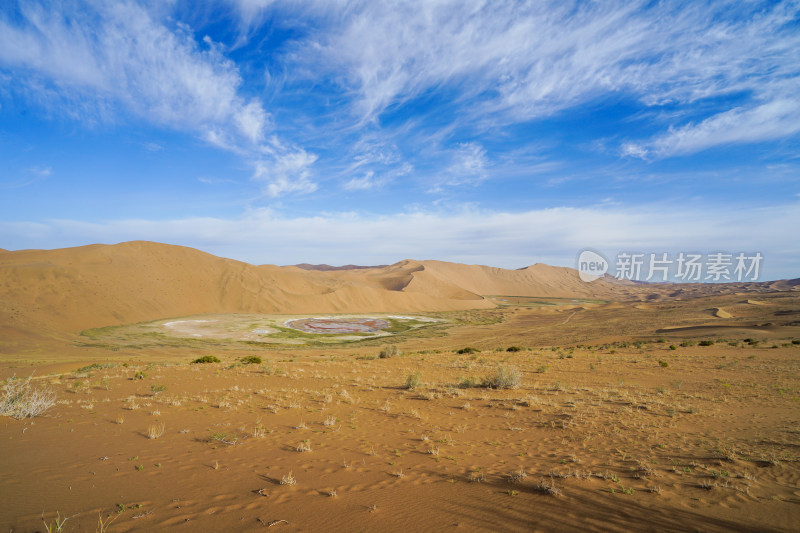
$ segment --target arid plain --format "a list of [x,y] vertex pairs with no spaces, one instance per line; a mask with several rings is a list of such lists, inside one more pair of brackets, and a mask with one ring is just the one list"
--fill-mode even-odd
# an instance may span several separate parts
[[[4,380],[3,409],[14,412],[8,391],[39,392],[54,405],[34,418],[0,417],[0,529],[15,531],[233,531],[653,531],[796,531],[800,520],[800,288],[799,280],[715,285],[642,285],[605,279],[583,284],[574,270],[541,265],[515,270],[429,261],[404,261],[387,267],[327,271],[243,264],[182,247],[137,242],[49,251],[0,252],[0,377]],[[340,333],[331,323],[359,324]]]

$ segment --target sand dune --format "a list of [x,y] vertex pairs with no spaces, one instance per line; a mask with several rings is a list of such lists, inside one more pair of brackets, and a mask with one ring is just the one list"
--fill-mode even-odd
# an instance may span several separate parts
[[[397,283],[397,277],[410,276],[406,269],[377,275],[354,275],[349,271],[305,271],[294,267],[256,266],[217,257],[189,248],[145,242],[130,242],[111,246],[97,245],[48,251],[31,250],[7,253],[0,260],[0,321],[5,325],[37,330],[76,331],[86,328],[150,320],[157,318],[208,313],[287,313],[380,311],[437,309],[442,310],[491,306],[479,296],[446,287],[439,291],[405,290],[409,283]],[[399,290],[386,290],[393,282]]]
[[[791,428],[798,426],[796,364],[800,346],[800,293],[774,290],[774,284],[682,285],[678,299],[674,285],[633,284],[602,279],[587,285],[573,280],[574,270],[537,265],[514,271],[431,261],[401,261],[388,267],[326,271],[242,263],[175,246],[138,242],[61,250],[0,253],[0,379],[33,375],[30,386],[55,402],[41,417],[19,420],[0,415],[0,468],[10,488],[0,502],[0,527],[5,531],[55,530],[58,517],[69,517],[64,531],[99,531],[98,520],[115,521],[110,531],[274,531],[651,531],[655,524],[668,531],[795,531],[798,518],[799,464]],[[330,343],[246,342],[293,313],[356,313],[358,309],[407,311],[478,308],[390,338],[332,339]],[[149,322],[74,337],[81,328],[139,321]],[[384,341],[400,348],[401,356],[379,357]],[[188,364],[204,354],[220,358],[219,364]],[[711,310],[733,314],[736,320],[712,319]],[[280,313],[275,323],[257,313]]]
[[731,318],[733,315],[729,312],[722,308],[715,308],[712,310],[714,315],[715,316],[719,318]]
[[324,264],[316,264],[300,263],[302,264],[291,265],[304,270],[330,271],[349,270],[358,270],[378,268],[383,268],[390,265],[364,266],[351,264],[340,266],[335,266]]
[[[308,270],[295,266],[253,265],[218,257],[191,248],[141,241],[111,245],[95,245],[53,250],[28,250],[4,252],[0,256],[0,322],[6,330],[33,336],[76,332],[87,328],[206,313],[323,313],[435,311],[495,307],[485,295],[502,295],[621,300],[650,300],[668,297],[675,285],[632,284],[608,278],[589,283],[581,282],[574,269],[537,264],[517,270],[434,261],[403,260],[391,266],[333,270]],[[698,284],[685,286],[682,294],[690,296],[724,289]],[[731,284],[730,291],[759,284]],[[780,283],[770,281],[767,288]],[[780,286],[793,286],[789,281]]]
[[29,250],[4,253],[0,265],[0,314],[4,324],[40,331],[77,331],[86,328],[205,313],[303,313],[444,310],[493,307],[482,295],[502,294],[571,297],[611,296],[618,288],[602,281],[591,285],[582,283],[572,269],[535,265],[522,270],[507,270],[482,266],[471,266],[435,261],[404,261],[385,267],[325,271],[267,265],[256,266],[215,256],[185,247],[137,241],[108,246],[97,245],[55,250]]

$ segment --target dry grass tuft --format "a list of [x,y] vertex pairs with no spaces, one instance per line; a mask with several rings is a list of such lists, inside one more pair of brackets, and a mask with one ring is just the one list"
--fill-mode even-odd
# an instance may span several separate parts
[[532,487],[533,489],[544,494],[555,496],[559,496],[563,494],[562,490],[556,486],[553,480],[547,481],[543,478],[541,478],[540,482]]
[[35,389],[31,387],[32,376],[25,379],[19,379],[12,375],[3,385],[3,390],[0,399],[0,415],[9,416],[18,420],[39,416],[56,404],[56,394],[48,388]]
[[523,480],[527,477],[527,473],[524,471],[525,470],[521,468],[517,471],[516,471],[509,473],[509,481],[513,483],[518,482]]
[[165,422],[157,422],[148,426],[147,435],[149,439],[156,439],[162,436],[165,432]]
[[481,471],[474,471],[469,473],[469,481],[471,482],[483,483],[486,479],[485,473]]
[[498,367],[494,376],[486,380],[486,385],[495,389],[503,389],[516,388],[520,385],[522,376],[520,370],[513,366],[501,366]]
[[62,532],[66,522],[70,517],[60,518],[60,512],[57,512],[57,515],[53,522],[49,523],[44,519],[44,513],[42,513],[42,521],[44,525],[45,531],[48,533],[53,533]]

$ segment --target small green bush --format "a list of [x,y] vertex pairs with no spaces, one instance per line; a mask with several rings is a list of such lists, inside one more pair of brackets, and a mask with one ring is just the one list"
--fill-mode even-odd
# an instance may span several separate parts
[[480,350],[477,349],[472,347],[464,347],[466,348],[462,348],[457,351],[458,354],[468,354],[479,353]]
[[220,359],[215,356],[210,355],[206,355],[206,356],[201,357],[193,361],[192,360],[192,364],[198,364],[217,363],[221,363]]
[[240,359],[241,363],[246,364],[259,364],[263,363],[261,358],[257,356],[251,355],[252,356],[247,356]]
[[671,350],[677,350],[677,347],[673,344],[674,345],[670,345],[669,348]]
[[800,340],[795,339],[790,342],[794,345],[800,345]]
[[145,372],[141,371],[137,371],[134,375],[133,379],[136,380],[142,380],[146,378],[147,376],[147,374]]
[[75,369],[75,373],[81,373],[79,374],[87,373],[93,370],[97,370],[109,368],[112,368],[117,365],[111,364],[106,364],[94,363],[87,366],[82,367],[76,370]]
[[714,345],[714,341],[712,340],[703,340],[698,343],[699,346],[710,346]]
[[410,390],[414,390],[422,384],[421,379],[421,375],[418,371],[417,373],[411,374],[406,377],[405,387]]
[[669,366],[669,363],[666,361],[659,360],[658,363],[660,367],[665,368]]
[[518,352],[522,350],[522,348],[518,346],[511,346],[506,349],[507,352]]

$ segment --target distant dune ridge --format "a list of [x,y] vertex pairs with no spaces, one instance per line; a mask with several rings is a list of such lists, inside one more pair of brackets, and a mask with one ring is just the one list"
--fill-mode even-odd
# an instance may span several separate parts
[[[675,285],[645,286],[619,282],[611,278],[584,284],[574,269],[537,264],[517,270],[434,261],[404,260],[389,266],[324,270],[295,266],[251,265],[185,247],[140,241],[110,245],[94,245],[52,250],[4,251],[0,256],[0,334],[21,334],[74,333],[83,329],[205,313],[325,313],[419,311],[435,311],[495,307],[485,295],[502,295],[614,299],[640,299],[665,297],[675,290]],[[697,284],[681,290],[681,296],[692,296],[693,292],[715,290]],[[732,284],[729,290],[746,288],[746,284]],[[786,288],[796,283],[783,282]]]
[[363,266],[350,264],[341,266],[333,266],[325,264],[316,264],[300,263],[302,264],[291,265],[306,270],[327,271],[350,270],[370,269],[377,268],[384,268],[390,265]]

